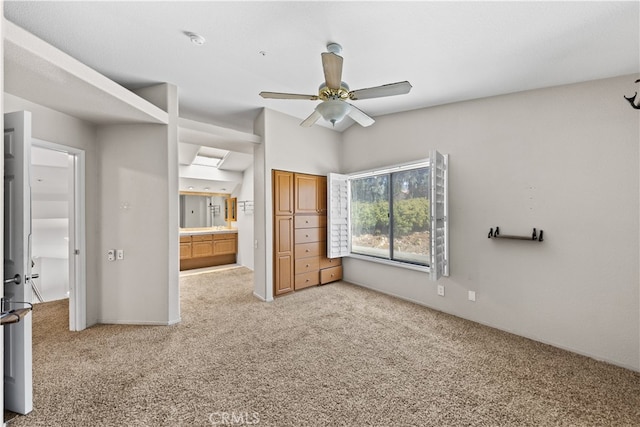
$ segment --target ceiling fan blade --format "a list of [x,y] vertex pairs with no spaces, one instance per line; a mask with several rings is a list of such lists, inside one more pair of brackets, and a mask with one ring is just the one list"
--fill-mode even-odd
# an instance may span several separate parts
[[403,81],[370,88],[361,89],[352,91],[348,94],[350,99],[355,100],[375,98],[399,95],[409,93],[412,87],[408,81]]
[[351,104],[349,104],[351,107],[347,115],[363,127],[367,127],[373,124],[375,120],[359,109]]
[[319,99],[317,95],[312,95],[292,94],[288,93],[268,92],[262,91],[259,95],[264,98],[269,99],[288,99],[315,100]]
[[316,110],[314,110],[310,116],[306,118],[303,122],[300,123],[300,126],[305,127],[310,127],[314,124],[315,124],[318,119],[322,117],[322,115]]
[[341,85],[342,70],[343,64],[343,58],[335,53],[326,52],[322,54],[322,61],[326,84],[328,88],[333,89],[339,89]]

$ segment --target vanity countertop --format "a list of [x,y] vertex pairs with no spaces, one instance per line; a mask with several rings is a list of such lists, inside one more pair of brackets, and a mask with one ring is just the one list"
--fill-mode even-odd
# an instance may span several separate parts
[[180,236],[198,235],[207,234],[221,234],[236,233],[239,231],[235,228],[219,227],[205,227],[201,228],[180,228]]

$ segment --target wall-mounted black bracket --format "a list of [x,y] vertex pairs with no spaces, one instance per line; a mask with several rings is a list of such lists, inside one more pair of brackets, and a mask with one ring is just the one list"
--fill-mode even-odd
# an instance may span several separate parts
[[[632,108],[640,110],[640,104],[636,104],[636,102],[635,101],[638,94],[637,91],[632,97],[622,96],[631,104]],[[639,79],[635,81],[635,83],[639,83],[640,81],[640,79]]]
[[543,242],[543,230],[539,230],[539,235],[534,227],[531,236],[506,235],[501,235],[500,232],[499,227],[496,227],[495,230],[491,228],[488,235],[488,238],[501,239],[523,240],[530,241],[534,241]]

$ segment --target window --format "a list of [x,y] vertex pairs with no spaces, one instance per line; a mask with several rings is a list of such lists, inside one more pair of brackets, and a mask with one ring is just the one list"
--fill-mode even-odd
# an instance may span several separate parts
[[429,270],[435,279],[448,274],[448,248],[446,206],[447,157],[433,151],[428,161],[346,176],[346,175],[329,174],[329,213],[328,220],[329,234],[328,257],[355,255],[359,257]]
[[359,178],[354,176],[350,180],[351,207],[350,212],[351,236],[351,253],[371,256],[425,266],[429,264],[429,167],[415,167],[397,172],[386,172]]

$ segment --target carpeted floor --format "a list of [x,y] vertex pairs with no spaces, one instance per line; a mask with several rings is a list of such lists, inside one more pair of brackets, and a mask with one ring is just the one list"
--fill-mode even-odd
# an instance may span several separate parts
[[67,332],[67,302],[44,303],[34,308],[34,412],[11,422],[10,426],[195,426],[220,425],[301,426],[640,426],[640,374],[635,373],[344,283],[315,287],[264,304],[252,296],[252,272],[240,268],[181,278],[182,323],[168,327],[99,325],[78,333]]

